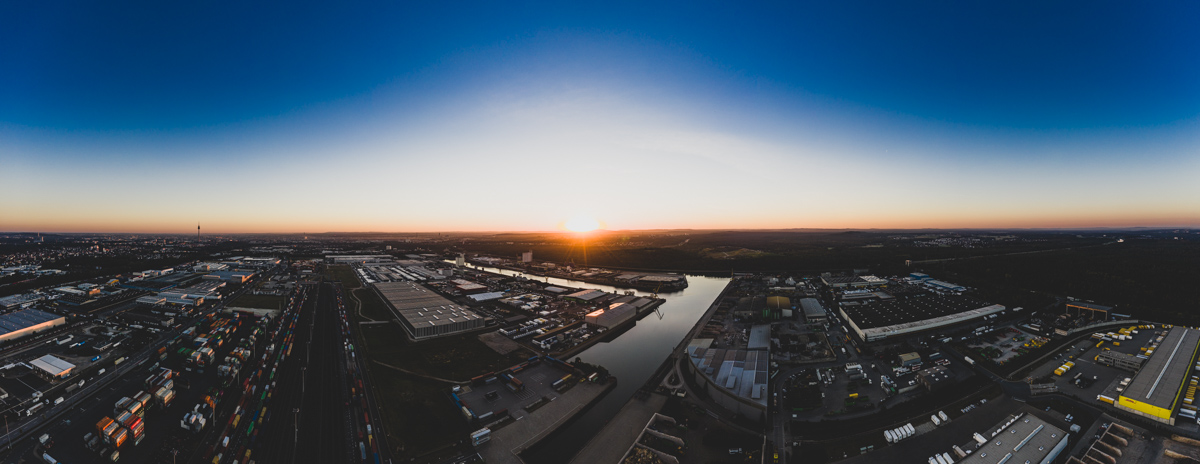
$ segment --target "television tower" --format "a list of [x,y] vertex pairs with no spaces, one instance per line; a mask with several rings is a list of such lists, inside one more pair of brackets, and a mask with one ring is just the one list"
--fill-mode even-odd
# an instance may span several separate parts
[[197,227],[197,242],[200,242],[200,225],[198,222]]

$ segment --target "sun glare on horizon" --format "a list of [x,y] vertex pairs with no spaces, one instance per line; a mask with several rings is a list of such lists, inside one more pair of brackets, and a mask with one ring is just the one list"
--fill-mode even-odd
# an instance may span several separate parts
[[565,229],[575,232],[589,232],[599,229],[601,225],[595,218],[583,215],[578,215],[568,220],[564,225]]

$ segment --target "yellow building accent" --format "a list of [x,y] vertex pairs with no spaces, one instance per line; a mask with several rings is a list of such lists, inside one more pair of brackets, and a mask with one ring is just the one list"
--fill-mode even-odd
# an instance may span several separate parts
[[1118,399],[1118,405],[1149,415],[1167,420],[1171,419],[1171,410],[1159,407],[1129,398],[1125,396],[1121,396]]

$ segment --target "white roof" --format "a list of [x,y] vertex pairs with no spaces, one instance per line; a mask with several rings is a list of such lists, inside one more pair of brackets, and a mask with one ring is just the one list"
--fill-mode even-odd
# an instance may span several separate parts
[[504,293],[502,292],[490,292],[486,293],[482,293],[478,294],[470,295],[468,297],[478,302],[496,299],[503,297]]
[[66,361],[51,355],[46,355],[42,357],[31,361],[30,364],[37,368],[41,369],[54,376],[58,376],[74,368],[74,365]]

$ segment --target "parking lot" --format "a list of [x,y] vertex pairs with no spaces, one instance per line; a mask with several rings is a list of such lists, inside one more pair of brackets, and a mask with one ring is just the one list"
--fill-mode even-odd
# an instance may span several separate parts
[[524,389],[518,392],[511,391],[499,377],[494,383],[474,386],[464,386],[458,394],[461,401],[478,416],[491,412],[498,416],[505,410],[519,420],[530,414],[524,408],[544,397],[549,401],[555,401],[560,395],[550,386],[565,375],[564,371],[545,361],[523,369],[514,376],[524,384]]
[[[1129,354],[1140,354],[1140,348],[1146,346],[1162,329],[1155,330],[1147,329],[1141,330],[1129,340],[1118,342],[1119,346],[1111,342],[1104,342],[1098,349],[1099,340],[1088,338],[1062,348],[1059,353],[1037,368],[1030,375],[1035,379],[1051,379],[1062,393],[1078,397],[1085,401],[1096,402],[1096,395],[1104,395],[1115,398],[1120,394],[1116,389],[1119,382],[1125,378],[1135,376],[1132,372],[1098,363],[1095,358],[1103,351],[1108,350]],[[1068,361],[1074,362],[1074,366],[1060,377],[1053,372]],[[1085,380],[1082,387],[1075,384],[1077,378]]]
[[1037,351],[1041,344],[1046,342],[1047,340],[1036,335],[1011,326],[998,327],[995,331],[980,336],[966,345],[974,351],[985,353],[985,357],[1001,365],[1006,363],[1026,354]]

